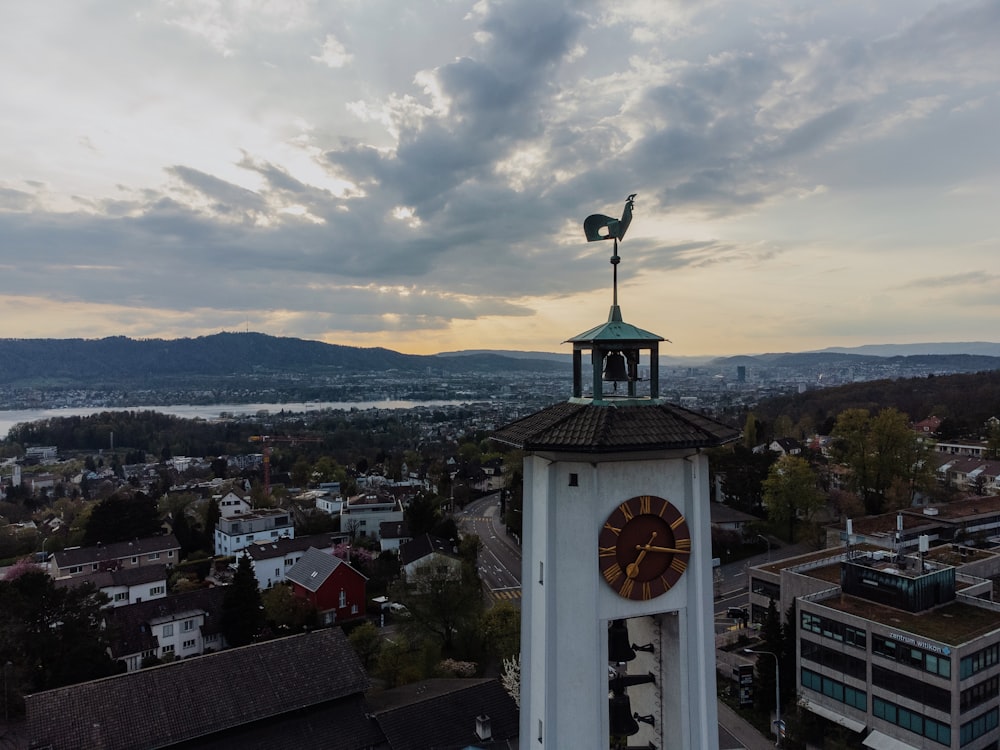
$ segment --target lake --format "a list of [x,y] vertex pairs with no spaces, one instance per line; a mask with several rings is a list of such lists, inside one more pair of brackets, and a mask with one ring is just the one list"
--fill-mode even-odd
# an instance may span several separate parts
[[57,417],[86,416],[108,411],[152,411],[189,419],[217,419],[224,413],[234,416],[252,416],[264,410],[272,414],[282,412],[301,413],[326,410],[409,409],[421,407],[458,406],[472,402],[457,400],[417,401],[403,400],[382,400],[379,401],[274,403],[153,406],[115,407],[75,407],[29,410],[0,410],[0,436],[5,438],[15,424]]

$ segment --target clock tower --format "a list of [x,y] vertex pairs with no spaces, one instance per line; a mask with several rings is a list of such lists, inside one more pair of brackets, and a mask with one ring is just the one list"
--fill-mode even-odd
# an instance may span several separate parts
[[524,480],[521,643],[520,738],[523,747],[700,750],[718,747],[708,471],[704,449],[735,440],[740,432],[708,417],[666,402],[659,394],[659,337],[625,322],[617,299],[618,244],[630,223],[634,196],[629,197],[621,220],[594,214],[583,224],[588,240],[613,239],[614,299],[607,322],[573,338],[573,397],[500,428],[493,439],[524,450]]

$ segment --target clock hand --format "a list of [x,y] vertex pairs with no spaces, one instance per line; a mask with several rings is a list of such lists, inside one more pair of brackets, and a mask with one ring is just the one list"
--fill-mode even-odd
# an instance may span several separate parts
[[655,539],[657,535],[657,532],[652,532],[649,543],[644,547],[641,545],[636,545],[636,548],[640,550],[640,552],[635,561],[627,565],[626,570],[626,574],[629,579],[637,577],[639,570],[639,566],[648,551],[645,547],[648,547]]
[[685,550],[674,548],[658,546],[648,544],[646,545],[636,545],[636,549],[648,552],[655,552],[681,554],[691,554],[691,549]]

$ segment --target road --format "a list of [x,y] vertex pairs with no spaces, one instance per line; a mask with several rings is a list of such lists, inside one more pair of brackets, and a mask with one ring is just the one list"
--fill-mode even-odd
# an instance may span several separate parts
[[517,607],[520,603],[521,555],[515,539],[507,535],[503,521],[499,516],[499,495],[495,493],[469,504],[456,519],[462,532],[477,534],[483,544],[479,556],[479,572],[486,594],[494,601],[509,601]]

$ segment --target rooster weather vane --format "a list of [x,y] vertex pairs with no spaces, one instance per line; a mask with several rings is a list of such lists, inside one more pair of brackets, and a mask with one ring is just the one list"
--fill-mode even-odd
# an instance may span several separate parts
[[621,262],[618,253],[618,242],[623,239],[631,221],[634,201],[637,194],[633,193],[627,197],[621,219],[617,219],[601,214],[593,214],[584,219],[584,230],[588,242],[613,239],[614,243],[613,254],[610,260],[613,267],[614,306],[618,306],[617,265]]

